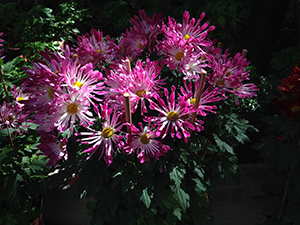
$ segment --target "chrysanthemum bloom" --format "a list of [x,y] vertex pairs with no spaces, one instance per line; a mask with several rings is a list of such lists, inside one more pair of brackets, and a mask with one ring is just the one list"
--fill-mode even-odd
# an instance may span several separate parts
[[253,98],[251,97],[256,96],[256,91],[260,89],[253,83],[248,83],[246,84],[242,84],[238,87],[234,88],[234,89],[232,93],[235,94],[235,102],[237,106],[239,106],[238,97],[241,97],[242,99],[247,98]]
[[39,71],[35,69],[31,70],[32,69],[26,69],[26,73],[29,77],[24,79],[23,93],[28,94],[28,98],[22,101],[24,110],[30,112],[34,112],[33,117],[35,117],[34,120],[35,123],[39,123],[39,119],[36,117],[40,117],[42,119],[48,115],[54,113],[57,109],[57,101],[60,95],[61,95],[61,91],[60,87],[62,82],[55,74],[42,68],[41,67]]
[[170,38],[178,38],[181,40],[183,40],[193,44],[196,46],[206,46],[210,45],[210,41],[206,41],[207,33],[214,30],[216,28],[213,26],[208,27],[209,23],[207,22],[200,26],[200,22],[202,21],[205,16],[205,15],[204,11],[200,16],[200,18],[196,21],[193,17],[190,21],[190,15],[188,11],[184,11],[183,17],[182,24],[175,22],[177,21],[173,18],[169,17],[168,25],[165,30],[165,35]]
[[298,99],[294,99],[292,100],[288,100],[281,103],[283,104],[278,105],[276,110],[278,111],[280,115],[285,115],[288,120],[293,120],[300,115],[300,100]]
[[15,129],[20,135],[22,135],[21,131],[23,131],[27,132],[26,128],[29,127],[23,124],[26,122],[31,122],[27,119],[28,113],[24,112],[20,106],[16,104],[11,104],[4,102],[3,103],[1,107],[0,105],[0,114],[1,112],[0,121],[0,130],[8,128],[7,127]]
[[90,36],[88,33],[83,36],[78,36],[78,43],[77,41],[78,48],[74,49],[72,52],[78,56],[79,62],[82,66],[90,62],[93,63],[94,66],[98,65],[102,68],[104,68],[104,64],[108,63],[110,64],[117,56],[118,52],[118,48],[114,42],[108,35],[104,38],[103,36],[103,32],[92,28],[90,32],[91,34]]
[[158,124],[158,128],[156,132],[156,136],[162,136],[162,139],[166,137],[166,135],[170,132],[172,138],[176,137],[180,139],[183,137],[184,141],[187,143],[190,134],[188,130],[195,130],[195,127],[189,122],[184,119],[193,113],[198,111],[186,101],[184,97],[180,97],[178,103],[175,102],[175,86],[171,86],[172,92],[169,98],[169,93],[167,89],[164,89],[164,94],[167,100],[167,104],[158,96],[156,96],[156,101],[157,99],[158,104],[150,100],[150,109],[160,112],[159,116],[153,117],[145,117],[145,121],[151,122],[150,121],[154,122]]
[[144,10],[140,10],[139,13],[141,20],[136,16],[130,20],[130,21],[133,26],[128,32],[128,29],[125,36],[123,33],[123,37],[126,38],[130,36],[134,39],[135,36],[138,36],[143,39],[146,40],[146,45],[148,42],[148,49],[151,55],[152,54],[153,54],[156,49],[156,43],[157,35],[161,34],[163,31],[163,22],[166,18],[161,18],[162,14],[162,12],[153,14],[151,19],[147,16]]
[[281,91],[286,93],[287,94],[296,93],[300,94],[300,76],[297,75],[299,74],[293,73],[292,72],[292,76],[288,76],[288,77],[283,79],[281,83],[281,86],[278,87]]
[[183,60],[183,66],[181,70],[181,72],[185,75],[184,78],[186,80],[192,80],[192,79],[196,80],[200,79],[200,75],[204,69],[205,70],[209,65],[207,63],[208,60],[207,59],[204,52],[195,52],[197,53],[192,53],[190,57],[185,57]]
[[162,61],[162,65],[167,65],[172,71],[178,67],[178,71],[182,71],[186,63],[191,57],[194,52],[194,48],[190,45],[187,44],[181,40],[177,39],[168,39],[163,41],[160,45],[160,47],[165,56],[165,57]]
[[104,82],[102,82],[103,76],[102,72],[97,71],[93,71],[93,66],[91,63],[84,65],[86,66],[77,65],[77,60],[73,63],[69,63],[63,66],[62,71],[62,75],[70,93],[74,91],[83,92],[84,97],[88,99],[90,103],[92,103],[95,111],[98,111],[97,106],[95,102],[99,103],[103,100],[99,96],[108,93],[103,91],[104,87]]
[[114,100],[110,103],[119,108],[119,110],[124,111],[124,99],[123,94],[128,93],[130,97],[130,102],[132,113],[136,112],[135,111],[140,103],[141,109],[141,114],[147,113],[146,100],[150,99],[155,95],[156,95],[159,88],[163,83],[159,76],[160,67],[156,68],[151,68],[159,64],[149,61],[151,60],[146,60],[147,64],[143,64],[139,59],[134,68],[129,72],[122,69],[118,69],[115,71],[111,71],[110,75],[107,76],[107,80],[105,81],[107,85],[106,91],[109,93],[103,97],[109,100]]
[[[250,63],[244,58],[242,53],[237,53],[233,58],[229,57],[228,48],[224,54],[217,54],[213,56],[209,56],[210,61],[213,72],[208,75],[207,80],[211,85],[213,85],[219,89],[220,93],[224,94],[228,92],[236,94],[242,97],[242,91],[238,92],[237,89],[246,90],[242,88],[244,86],[243,81],[248,80],[250,74],[250,70],[246,70],[246,68]],[[254,90],[253,85],[251,85],[251,90]],[[245,88],[250,87],[248,84]],[[250,90],[248,88],[248,93]],[[245,93],[245,95],[250,96]]]
[[[220,95],[217,89],[211,86],[208,86],[202,93],[200,97],[200,100],[198,108],[199,110],[197,113],[202,116],[206,116],[207,112],[216,113],[215,111],[217,107],[218,106],[212,105],[208,105],[211,103],[223,100],[225,98],[224,97]],[[199,88],[200,82],[200,80],[193,82],[192,81],[187,84],[187,80],[183,80],[183,85],[181,88],[181,92],[182,94],[191,105],[195,105],[197,91],[200,87]],[[202,88],[205,88],[205,82],[203,86]]]
[[45,155],[49,160],[46,165],[46,166],[50,166],[52,165],[57,166],[60,160],[63,158],[66,160],[68,159],[67,145],[68,141],[65,137],[59,140],[58,142],[58,137],[53,134],[55,133],[50,133],[42,132],[41,134],[40,143],[37,147],[39,148],[42,153],[39,153],[39,155]]
[[[79,121],[79,125],[86,127],[90,125],[93,125],[94,118],[92,118],[93,114],[90,112],[88,107],[89,103],[87,99],[84,95],[84,90],[83,91],[79,92],[75,92],[61,96],[60,101],[61,102],[57,104],[58,109],[55,113],[53,120],[54,120],[54,125],[60,132],[64,132],[65,130],[69,128],[70,129],[70,133],[74,133],[73,132],[74,125],[78,117]],[[85,87],[82,88],[85,89],[87,88]]]
[[14,102],[20,106],[24,106],[24,104],[22,103],[24,100],[28,100],[28,99],[30,95],[30,93],[23,93],[23,90],[22,90],[25,84],[23,83],[19,86],[21,87],[16,87],[18,86],[14,85],[14,89],[10,89],[10,90],[13,94],[14,98]]
[[108,109],[107,101],[102,107],[101,118],[106,121],[102,125],[102,131],[98,131],[88,127],[86,128],[92,132],[85,132],[75,133],[76,136],[80,135],[89,136],[78,140],[83,144],[93,145],[91,147],[83,151],[85,153],[92,153],[86,158],[89,159],[98,149],[99,160],[104,154],[104,159],[108,167],[113,161],[113,154],[114,150],[113,142],[119,150],[124,144],[121,140],[122,140],[122,135],[117,134],[120,132],[123,125],[119,119],[119,115],[117,115],[117,110]]
[[155,158],[153,159],[158,160],[160,156],[164,156],[167,151],[170,150],[170,146],[164,145],[162,143],[154,139],[157,137],[155,131],[156,127],[155,123],[151,125],[151,122],[149,122],[147,127],[143,127],[142,123],[140,122],[139,121],[140,130],[137,128],[132,124],[130,124],[130,128],[131,132],[128,136],[127,142],[123,149],[123,153],[126,153],[131,154],[132,152],[136,152],[138,158],[141,163],[148,162],[150,162],[150,157]]
[[147,37],[144,36],[139,34],[135,34],[130,31],[127,28],[126,30],[126,34],[121,35],[123,36],[121,40],[120,39],[120,44],[124,50],[124,54],[123,52],[124,57],[127,57],[131,59],[132,60],[136,59],[136,57],[141,55],[148,43]]
[[40,51],[38,52],[42,59],[35,59],[36,64],[40,67],[42,67],[46,70],[48,70],[58,75],[61,71],[61,68],[63,64],[75,61],[76,60],[72,58],[69,47],[67,44],[66,46],[63,50],[62,48],[62,52],[56,52],[52,53],[49,49],[47,49],[44,51]]

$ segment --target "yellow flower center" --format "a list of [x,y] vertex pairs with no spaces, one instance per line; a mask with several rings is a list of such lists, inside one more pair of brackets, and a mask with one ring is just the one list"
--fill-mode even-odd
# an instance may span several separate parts
[[60,73],[58,71],[54,71],[56,72],[54,73],[58,75]]
[[7,119],[8,121],[13,122],[14,121],[14,117],[11,115],[9,115]]
[[78,54],[75,54],[73,55],[74,59],[78,58]]
[[288,89],[291,90],[295,87],[295,85],[292,85],[288,86]]
[[53,95],[55,91],[51,88],[50,88],[48,92],[48,96],[49,98],[53,98]]
[[76,81],[73,83],[74,88],[76,85],[80,90],[83,85],[81,82],[80,82]]
[[291,107],[291,111],[294,113],[296,113],[300,112],[300,106],[298,105],[294,105],[296,106]]
[[180,60],[184,57],[184,53],[182,52],[177,52],[175,55],[175,59],[178,61],[182,61]]
[[140,42],[138,46],[140,49],[144,49],[144,48]]
[[17,99],[18,103],[20,101],[22,101],[26,99],[22,97],[18,97]]
[[195,105],[196,99],[197,98],[194,98],[190,100],[190,104]]
[[59,142],[59,147],[62,151],[63,146],[67,145],[65,144],[67,143]]
[[145,90],[138,90],[136,94],[138,97],[142,98],[143,96],[146,92]]
[[188,40],[190,37],[187,33],[184,37],[185,40]]
[[99,48],[96,52],[100,54],[101,54],[101,50]]
[[101,135],[105,138],[109,138],[114,134],[114,130],[110,127],[105,127],[102,131]]
[[77,103],[70,103],[67,107],[67,112],[70,114],[76,114],[78,110],[78,106]]
[[219,85],[225,86],[225,85],[224,81],[220,80],[219,79],[216,83],[216,86],[221,86]]
[[170,120],[177,121],[178,117],[178,113],[174,111],[170,111],[167,115],[167,119]]
[[148,134],[143,134],[142,136],[141,134],[140,141],[144,144],[149,144],[149,143],[151,139]]

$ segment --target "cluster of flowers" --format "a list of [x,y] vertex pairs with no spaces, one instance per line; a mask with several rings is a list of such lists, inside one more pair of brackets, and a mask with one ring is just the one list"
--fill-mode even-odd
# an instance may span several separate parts
[[[67,131],[78,137],[78,141],[89,146],[83,151],[88,154],[88,159],[96,152],[99,158],[103,157],[108,167],[112,163],[115,152],[129,154],[136,153],[140,163],[149,162],[151,157],[157,160],[171,149],[164,140],[168,137],[182,139],[187,143],[193,131],[201,132],[204,128],[202,118],[209,113],[216,113],[216,106],[212,104],[225,98],[227,94],[232,93],[237,97],[250,98],[255,95],[257,88],[254,84],[242,82],[249,79],[249,71],[245,69],[249,64],[245,57],[244,52],[238,53],[233,57],[229,56],[228,49],[223,54],[220,47],[214,47],[217,41],[211,41],[208,37],[208,33],[214,30],[215,26],[209,26],[209,22],[199,25],[205,16],[204,12],[198,20],[191,19],[188,11],[184,11],[182,23],[178,23],[174,18],[169,17],[167,21],[161,17],[161,13],[155,14],[150,19],[143,10],[139,11],[140,18],[136,16],[130,20],[133,26],[117,40],[113,40],[109,36],[103,37],[103,32],[91,28],[91,33],[78,37],[77,46],[72,48],[67,45],[60,52],[40,51],[41,59],[37,59],[32,68],[25,68],[27,77],[20,88],[13,90],[16,101],[14,105],[22,109],[20,112],[11,106],[2,105],[2,112],[4,107],[11,108],[4,113],[4,118],[13,124],[20,125],[25,117],[35,123],[39,125],[38,130],[41,137],[39,148],[49,159],[48,165],[57,165],[61,157],[67,159],[68,154],[66,148],[68,140],[64,138],[57,138]],[[167,82],[162,72],[167,68],[179,71],[182,77],[182,84],[168,85],[170,89],[166,87]],[[101,121],[101,130],[95,128],[96,122]],[[76,126],[83,127],[80,131],[76,131]],[[143,61],[138,57],[142,55],[146,56]],[[135,115],[133,124],[131,117],[131,113]]]
[[281,86],[278,87],[280,91],[280,92],[274,95],[274,102],[276,106],[275,110],[276,114],[280,115],[284,115],[287,119],[292,120],[293,120],[298,116],[300,115],[300,71],[299,66],[295,65],[292,72],[291,71],[291,75],[286,78],[282,79]]

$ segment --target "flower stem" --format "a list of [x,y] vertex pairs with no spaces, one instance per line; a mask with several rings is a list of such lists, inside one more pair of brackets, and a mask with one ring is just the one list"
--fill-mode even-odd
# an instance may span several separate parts
[[[124,96],[125,108],[125,114],[126,122],[130,124],[132,123],[131,111],[130,102],[130,97],[129,93],[124,93],[123,96]],[[127,125],[127,132],[130,133],[130,127],[131,126]]]
[[[199,87],[197,91],[196,100],[195,99],[194,109],[197,109],[199,105],[200,100],[203,89],[203,85],[205,80],[205,75],[206,77],[207,72],[203,70],[201,74],[200,82]],[[191,124],[193,124],[194,126],[197,112],[192,113]]]

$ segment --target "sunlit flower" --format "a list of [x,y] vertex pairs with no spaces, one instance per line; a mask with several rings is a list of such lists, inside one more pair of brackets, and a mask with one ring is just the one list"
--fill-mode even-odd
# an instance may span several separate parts
[[213,56],[208,56],[211,62],[211,67],[213,71],[208,75],[207,79],[210,84],[218,88],[219,92],[224,95],[227,92],[232,93],[238,96],[243,98],[247,97],[250,98],[255,95],[254,91],[258,90],[254,84],[244,84],[243,82],[249,79],[250,70],[245,70],[250,63],[244,57],[242,53],[237,53],[233,58],[229,57],[228,48],[223,54],[219,53]]
[[153,159],[158,160],[160,156],[164,156],[166,152],[171,148],[167,145],[163,145],[162,143],[155,139],[157,137],[155,132],[156,126],[154,123],[151,127],[151,121],[150,124],[149,122],[147,127],[143,127],[142,123],[140,122],[139,121],[140,130],[137,128],[132,124],[130,124],[130,128],[131,132],[128,136],[128,139],[126,144],[123,149],[123,152],[125,153],[131,154],[132,152],[136,152],[138,158],[141,163],[148,162],[150,162],[150,157],[155,158]]
[[77,65],[75,60],[75,63],[71,64],[71,63],[66,64],[63,68],[62,75],[70,93],[74,91],[83,92],[82,94],[88,99],[91,104],[93,104],[95,110],[98,111],[97,106],[95,102],[99,103],[103,100],[99,96],[106,94],[104,90],[103,74],[97,70],[93,70],[93,65],[90,63],[83,66]]
[[101,118],[106,121],[102,125],[102,130],[98,131],[91,128],[86,128],[92,132],[82,132],[74,134],[77,136],[79,135],[88,136],[88,137],[77,140],[84,144],[92,145],[91,147],[83,151],[85,153],[92,153],[86,158],[88,159],[96,152],[98,151],[99,159],[104,155],[104,159],[108,167],[112,163],[113,159],[114,148],[113,143],[115,144],[117,148],[121,148],[125,144],[121,141],[123,136],[118,134],[123,126],[119,119],[119,115],[117,115],[117,110],[108,109],[107,102],[102,106]]
[[191,133],[187,130],[195,130],[195,127],[189,122],[184,119],[193,113],[197,111],[186,101],[184,97],[180,97],[178,103],[175,102],[175,86],[172,86],[172,92],[169,98],[169,93],[167,89],[164,89],[164,94],[167,100],[167,104],[158,96],[156,96],[156,101],[157,99],[158,104],[153,101],[150,101],[150,109],[157,111],[161,114],[155,117],[146,117],[146,121],[150,121],[154,122],[158,124],[158,128],[156,132],[156,136],[162,136],[162,139],[165,138],[168,133],[170,133],[172,138],[176,137],[180,139],[183,138],[186,143]]
[[94,66],[98,65],[104,68],[104,64],[107,63],[112,63],[112,62],[117,56],[118,52],[117,47],[114,42],[108,35],[104,38],[103,36],[103,32],[92,28],[90,32],[92,34],[91,35],[87,33],[83,36],[78,36],[78,40],[77,42],[78,48],[77,48],[72,52],[77,55],[80,65],[84,65],[91,62]]
[[176,69],[178,66],[178,70],[181,71],[184,66],[191,56],[193,52],[193,47],[188,45],[185,43],[179,40],[173,39],[175,40],[167,39],[161,45],[162,52],[164,53],[165,57],[162,61],[163,64],[166,65],[172,70]]
[[175,22],[177,21],[173,18],[169,17],[168,26],[166,30],[165,28],[165,35],[169,37],[175,37],[188,42],[191,43],[195,44],[197,46],[205,46],[210,45],[210,42],[205,40],[208,32],[212,31],[216,28],[213,26],[208,27],[209,23],[207,22],[200,26],[200,22],[202,21],[205,16],[205,13],[202,13],[197,21],[193,18],[190,21],[190,15],[188,11],[184,11],[183,17],[182,24]]
[[134,39],[136,38],[133,38],[139,36],[141,40],[147,40],[142,43],[148,44],[148,49],[151,55],[156,49],[156,43],[157,35],[161,34],[163,31],[163,22],[166,18],[161,18],[162,14],[162,12],[158,13],[154,13],[151,18],[151,19],[147,16],[144,10],[139,10],[139,13],[141,20],[137,16],[133,16],[135,17],[129,20],[133,26],[129,31],[127,29],[126,35],[122,34],[124,38],[129,36]]
[[86,127],[89,125],[93,125],[94,118],[92,118],[93,114],[89,111],[88,107],[89,105],[88,101],[84,96],[84,92],[74,92],[72,93],[61,96],[60,104],[58,105],[58,109],[55,113],[54,120],[54,124],[60,132],[64,132],[65,130],[69,128],[70,129],[70,133],[74,133],[73,132],[74,125],[78,117],[79,119],[79,125]]
[[30,95],[30,93],[23,93],[23,89],[24,83],[23,83],[19,86],[21,87],[16,87],[18,86],[14,85],[14,89],[11,89],[11,91],[13,94],[14,98],[14,102],[22,107],[23,106],[24,106],[23,102],[24,100],[28,100]]

